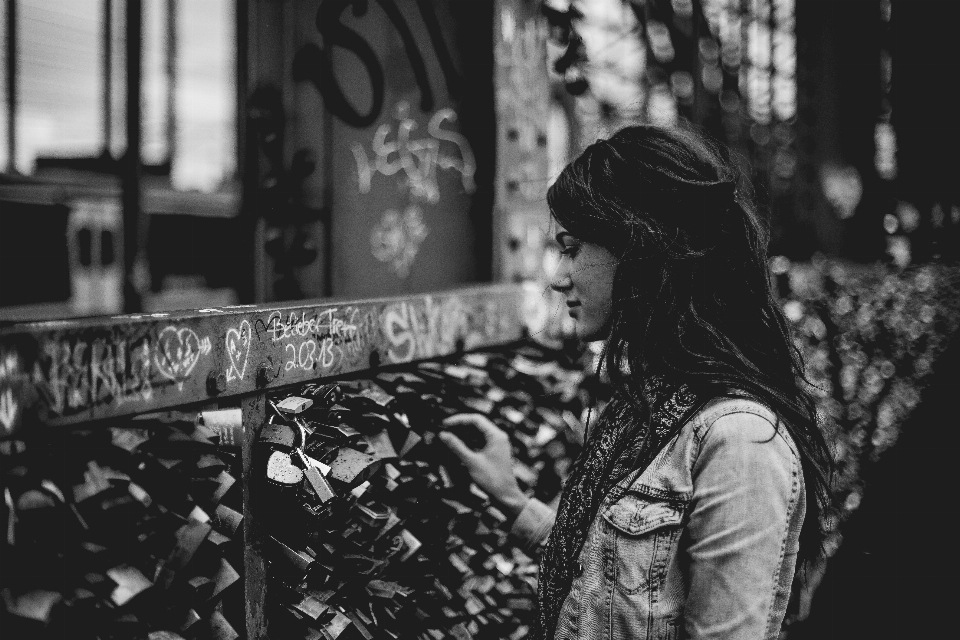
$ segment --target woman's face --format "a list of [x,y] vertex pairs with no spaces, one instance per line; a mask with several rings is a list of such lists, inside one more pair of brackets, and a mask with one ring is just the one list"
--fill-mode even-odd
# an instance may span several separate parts
[[585,341],[605,339],[609,332],[612,313],[612,292],[617,263],[615,256],[607,249],[599,245],[582,241],[561,228],[556,235],[561,254],[556,274],[550,286],[554,290],[563,294],[569,314],[575,321],[577,337]]

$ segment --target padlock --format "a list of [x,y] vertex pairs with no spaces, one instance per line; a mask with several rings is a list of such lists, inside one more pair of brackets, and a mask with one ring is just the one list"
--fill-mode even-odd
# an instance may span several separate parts
[[301,413],[313,405],[313,401],[312,399],[295,396],[289,396],[279,401],[276,405],[277,409],[286,414],[297,414]]
[[330,477],[348,486],[353,487],[367,480],[379,469],[383,461],[369,454],[361,452],[351,448],[345,447],[339,450],[337,456],[330,465],[331,469]]
[[310,383],[301,388],[300,393],[302,396],[311,398],[314,403],[313,407],[325,407],[336,403],[344,395],[341,386],[336,383],[318,384]]
[[264,425],[258,438],[258,442],[287,451],[291,451],[297,436],[295,428],[286,424],[273,423]]

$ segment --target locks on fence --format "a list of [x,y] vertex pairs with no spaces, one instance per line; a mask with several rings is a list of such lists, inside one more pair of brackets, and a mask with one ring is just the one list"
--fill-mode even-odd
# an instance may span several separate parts
[[[268,523],[266,554],[268,569],[267,607],[268,631],[306,638],[523,638],[531,629],[535,612],[537,563],[510,538],[508,519],[469,478],[455,457],[438,439],[444,417],[456,413],[483,413],[510,434],[520,483],[548,502],[559,492],[561,478],[577,446],[567,442],[568,423],[581,413],[576,389],[583,377],[579,367],[562,368],[556,355],[528,345],[509,351],[468,354],[456,360],[430,362],[365,378],[324,385],[312,384],[269,400],[269,414],[254,451],[254,474],[260,478],[254,509],[259,521]],[[482,446],[482,436],[461,430],[457,433],[472,447]]]
[[128,419],[115,426],[76,430],[33,430],[27,438],[0,443],[5,533],[0,560],[3,577],[0,586],[5,608],[2,624],[5,638],[145,638],[169,640],[199,638],[233,640],[244,632],[242,494],[240,488],[240,449],[224,436],[227,425],[239,429],[238,411],[234,411],[232,425],[225,424],[223,415],[211,416],[212,426],[185,414],[171,421]]

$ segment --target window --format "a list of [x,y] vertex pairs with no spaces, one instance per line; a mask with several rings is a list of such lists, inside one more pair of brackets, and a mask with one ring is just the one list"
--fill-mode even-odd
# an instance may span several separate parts
[[[138,5],[120,0],[6,0],[0,20],[0,82],[3,98],[0,110],[0,170],[31,175],[44,166],[63,166],[65,159],[89,159],[91,168],[108,169],[109,165],[92,163],[103,154],[119,159],[125,151],[125,31],[127,7]],[[151,173],[167,176],[173,189],[206,192],[216,191],[234,176],[236,165],[235,9],[232,0],[142,0],[141,158]],[[10,77],[16,79],[13,92],[7,84]],[[10,109],[11,96],[16,108]]]

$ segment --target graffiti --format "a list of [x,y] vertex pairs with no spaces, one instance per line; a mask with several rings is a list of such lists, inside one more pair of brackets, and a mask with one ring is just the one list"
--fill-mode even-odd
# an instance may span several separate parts
[[177,384],[182,392],[184,382],[189,376],[201,356],[210,352],[211,346],[209,336],[201,340],[191,328],[178,328],[172,325],[164,328],[159,334],[156,347],[155,363],[159,372]]
[[348,361],[363,354],[371,333],[372,321],[369,314],[356,307],[322,309],[318,312],[290,312],[285,319],[280,311],[271,312],[263,326],[273,343],[284,342],[284,371],[304,370],[309,371],[320,368],[326,371],[340,367]]
[[376,315],[369,309],[363,309],[355,307],[348,307],[344,314],[349,316],[349,322],[355,329],[351,340],[345,342],[344,346],[348,357],[355,360],[360,357],[366,357],[370,346],[375,343],[375,335],[377,331]]
[[[351,0],[323,0],[318,8],[315,24],[324,44],[307,43],[294,55],[293,76],[296,82],[307,81],[314,85],[323,98],[327,110],[349,125],[360,128],[370,126],[381,116],[385,96],[385,76],[382,64],[370,44],[358,33],[341,22],[345,10],[352,5],[353,15],[358,18],[364,17],[368,10],[368,2],[355,3]],[[394,0],[376,0],[400,36],[420,92],[420,107],[423,112],[434,109],[434,98],[425,63],[409,25]],[[359,112],[348,99],[338,78],[333,62],[333,50],[338,47],[353,54],[364,68],[368,79],[371,99],[369,109],[364,113]],[[455,67],[445,42],[431,0],[417,0],[417,6],[445,79],[447,90],[453,99],[460,98],[462,79]]]
[[114,403],[120,405],[127,401],[142,400],[149,401],[153,395],[153,385],[151,381],[152,346],[148,337],[144,336],[136,340],[98,338],[91,341],[62,339],[46,342],[33,368],[32,381],[45,398],[51,412],[60,415],[102,404]]
[[421,304],[402,302],[388,306],[383,312],[382,329],[389,345],[387,354],[391,362],[398,363],[431,357],[453,351],[461,341],[464,348],[469,349],[486,341],[500,332],[502,317],[495,302],[490,301],[470,308],[457,295],[438,302],[428,295]]
[[[411,199],[435,203],[439,201],[440,195],[437,177],[437,169],[450,169],[459,173],[464,191],[472,194],[476,188],[474,180],[476,165],[472,150],[466,138],[454,131],[442,127],[445,122],[456,122],[456,112],[448,108],[438,110],[430,119],[427,126],[427,136],[413,139],[412,135],[418,123],[409,116],[409,104],[405,101],[399,101],[395,109],[397,123],[394,140],[390,142],[389,137],[394,133],[391,124],[381,124],[375,132],[372,143],[372,160],[360,143],[353,143],[352,149],[357,165],[359,190],[362,195],[370,192],[373,176],[378,173],[388,177],[403,171],[402,187],[408,190]],[[444,141],[457,146],[457,154],[444,153],[441,146]]]
[[229,328],[224,339],[229,362],[226,374],[227,381],[243,380],[247,365],[252,339],[252,329],[249,321],[243,320],[237,329]]
[[275,311],[269,316],[266,324],[267,330],[272,336],[272,342],[278,342],[287,339],[315,334],[321,331],[321,327],[326,328],[330,323],[337,308],[332,308],[308,318],[306,312],[301,313],[291,312],[285,322],[281,312]]
[[415,205],[409,205],[402,215],[394,209],[385,211],[379,223],[371,230],[371,239],[372,253],[377,260],[387,263],[400,279],[405,279],[409,274],[410,268],[429,229],[424,223],[421,209]]

